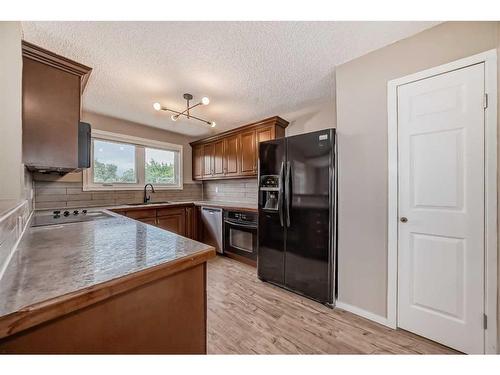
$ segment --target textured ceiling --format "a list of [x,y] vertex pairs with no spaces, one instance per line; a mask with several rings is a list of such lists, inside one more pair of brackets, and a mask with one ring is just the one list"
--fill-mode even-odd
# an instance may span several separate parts
[[183,109],[185,102],[181,95],[187,91],[196,97],[209,96],[212,102],[207,106],[195,109],[193,114],[217,122],[217,132],[274,115],[279,115],[290,121],[334,101],[334,72],[335,66],[435,25],[438,22],[22,22],[24,39],[92,67],[93,71],[84,95],[84,110],[104,114],[170,130],[192,136],[208,135],[212,129],[194,120],[172,122],[168,113],[154,111],[151,104],[156,101],[175,109]]

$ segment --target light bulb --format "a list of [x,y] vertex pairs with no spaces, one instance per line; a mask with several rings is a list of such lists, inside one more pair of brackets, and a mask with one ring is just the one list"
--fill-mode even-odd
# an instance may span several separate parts
[[178,117],[177,115],[172,115],[171,118],[172,121],[177,121]]
[[212,121],[210,125],[211,125],[212,129],[213,128],[216,126],[216,122]]
[[161,104],[157,102],[153,104],[153,108],[157,111],[160,111],[161,109]]
[[208,97],[204,97],[201,99],[201,103],[204,105],[208,105],[210,102],[209,98]]

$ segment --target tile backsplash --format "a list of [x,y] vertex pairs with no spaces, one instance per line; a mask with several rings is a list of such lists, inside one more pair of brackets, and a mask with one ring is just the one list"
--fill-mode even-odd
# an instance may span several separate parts
[[28,200],[24,200],[15,207],[0,217],[0,279],[12,253],[15,251],[15,246],[18,240],[21,235],[30,215],[30,204]]
[[203,199],[206,200],[252,203],[257,203],[257,197],[258,191],[256,178],[250,178],[246,179],[223,180],[215,181],[205,181],[203,184]]
[[[82,182],[42,181],[35,180],[35,209],[45,209],[74,207],[110,206],[131,203],[140,203],[143,199],[143,190],[113,191],[82,191]],[[202,185],[197,183],[185,183],[183,190],[156,190],[156,193],[151,194],[152,201],[190,201],[202,199]]]

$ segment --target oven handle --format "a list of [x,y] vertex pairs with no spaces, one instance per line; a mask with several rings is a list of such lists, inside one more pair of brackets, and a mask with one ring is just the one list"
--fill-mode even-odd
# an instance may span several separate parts
[[237,227],[248,229],[257,229],[257,226],[255,225],[247,225],[233,222],[228,220],[224,220],[225,223],[229,225],[231,225]]

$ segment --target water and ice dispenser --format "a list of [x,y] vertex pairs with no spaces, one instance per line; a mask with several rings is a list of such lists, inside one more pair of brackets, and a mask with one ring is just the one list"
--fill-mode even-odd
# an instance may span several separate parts
[[280,198],[280,175],[263,175],[260,179],[259,191],[261,203],[261,207],[265,210],[278,211],[278,209]]

